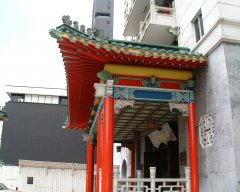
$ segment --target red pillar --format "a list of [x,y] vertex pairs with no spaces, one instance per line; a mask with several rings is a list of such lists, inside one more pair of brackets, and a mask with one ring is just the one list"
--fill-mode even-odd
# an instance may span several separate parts
[[96,183],[96,192],[99,192],[99,168],[103,167],[102,166],[101,164],[102,152],[102,128],[101,117],[102,113],[100,112],[99,111],[98,118],[98,123],[97,138],[97,168]]
[[94,147],[93,142],[92,144],[90,140],[88,140],[87,145],[87,163],[86,180],[86,192],[93,192],[94,175]]
[[104,98],[104,116],[103,135],[103,147],[102,166],[102,192],[112,192],[113,190],[113,153],[114,133],[114,99],[112,98]]
[[198,173],[198,147],[196,129],[196,116],[195,107],[195,103],[189,103],[189,108],[188,127],[188,131],[189,149],[190,169],[191,177],[191,192],[198,192],[199,188]]
[[132,143],[131,146],[131,178],[135,178],[135,143]]

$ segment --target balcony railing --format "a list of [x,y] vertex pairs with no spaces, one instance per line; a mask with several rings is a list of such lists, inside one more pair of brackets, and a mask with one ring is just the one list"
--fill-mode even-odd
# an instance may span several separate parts
[[147,29],[150,22],[157,23],[159,22],[158,17],[162,15],[163,17],[165,16],[169,16],[173,17],[174,13],[174,8],[166,7],[154,6],[154,9],[150,9],[144,21],[140,22],[140,29],[136,39],[136,41],[141,41],[141,38],[142,40],[144,33],[145,35],[146,29]]
[[141,172],[139,169],[137,172],[137,177],[139,178],[114,178],[114,192],[166,192],[190,192],[190,168],[188,167],[185,168],[185,178],[156,178],[156,167],[150,167],[150,178],[141,178]]
[[128,9],[130,10],[126,12],[125,10],[125,14],[124,25],[125,28],[127,24],[130,16],[133,8],[136,1],[137,0],[132,0],[130,9]]

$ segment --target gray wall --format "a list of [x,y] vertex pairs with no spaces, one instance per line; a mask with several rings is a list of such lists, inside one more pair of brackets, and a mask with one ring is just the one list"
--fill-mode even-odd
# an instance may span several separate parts
[[3,127],[1,149],[0,154],[0,158],[6,163],[18,165],[18,159],[65,162],[85,163],[86,159],[86,142],[82,142],[82,136],[79,131],[64,129],[62,127],[63,123],[66,119],[67,113],[67,106],[65,105],[32,103],[8,102],[6,105],[6,110],[10,119],[5,122]]
[[209,64],[205,67],[195,73],[196,83],[196,88],[195,92],[197,109],[197,121],[198,123],[201,116],[207,114],[212,114],[214,118],[215,138],[213,145],[203,150],[199,144],[199,162],[200,184],[200,192],[239,192],[239,178],[240,158],[239,143],[240,133],[239,129],[240,117],[240,83],[238,74],[240,73],[240,55],[239,57],[240,49],[239,45],[228,44],[224,43],[214,50],[209,56]]
[[225,57],[227,70],[228,79],[228,83],[230,96],[230,101],[232,116],[233,141],[232,139],[234,149],[236,168],[235,166],[236,172],[236,177],[237,181],[236,185],[237,189],[236,191],[240,191],[240,45],[235,44],[225,43],[224,46]]
[[113,39],[113,18],[114,4],[114,0],[94,0],[93,7],[92,28],[93,27],[95,27],[99,29],[104,30],[104,37],[107,39]]

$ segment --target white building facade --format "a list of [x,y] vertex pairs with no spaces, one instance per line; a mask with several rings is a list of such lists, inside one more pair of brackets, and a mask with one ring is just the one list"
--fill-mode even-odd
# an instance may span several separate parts
[[4,165],[0,166],[0,182],[5,184],[9,189],[27,192],[64,192],[68,191],[79,192],[86,192],[86,164],[68,163],[57,162],[39,161],[23,160],[19,160],[19,166],[14,166]]
[[[125,0],[125,13],[124,35],[130,40],[146,43],[173,45],[190,48],[190,52],[198,52],[208,56],[208,65],[200,70],[195,70],[194,74],[194,78],[196,82],[195,89],[195,98],[197,109],[197,129],[199,145],[198,146],[199,151],[198,155],[199,165],[199,192],[212,192],[227,191],[236,192],[240,191],[240,144],[239,140],[240,132],[240,80],[239,76],[240,70],[240,0],[177,0],[173,1],[169,0]],[[178,120],[179,160],[179,175],[183,176],[184,166],[189,165],[189,158],[186,159],[186,165],[182,165],[182,153],[188,153],[187,144],[187,121],[179,115]],[[214,139],[210,146],[204,147],[200,144],[201,142],[200,131],[201,124],[200,119],[206,115],[213,117],[214,127]]]

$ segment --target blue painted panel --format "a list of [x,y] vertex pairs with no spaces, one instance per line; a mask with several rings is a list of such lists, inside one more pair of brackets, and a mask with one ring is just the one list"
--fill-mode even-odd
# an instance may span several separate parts
[[145,100],[150,100],[171,101],[173,100],[173,95],[172,93],[168,91],[169,92],[161,91],[162,92],[158,91],[153,91],[139,90],[135,90],[133,94],[136,99]]
[[169,102],[189,102],[194,101],[194,93],[192,92],[188,92],[172,90],[150,90],[134,88],[122,87],[114,87],[114,92],[113,94],[114,98],[121,99],[131,99],[149,101]]

